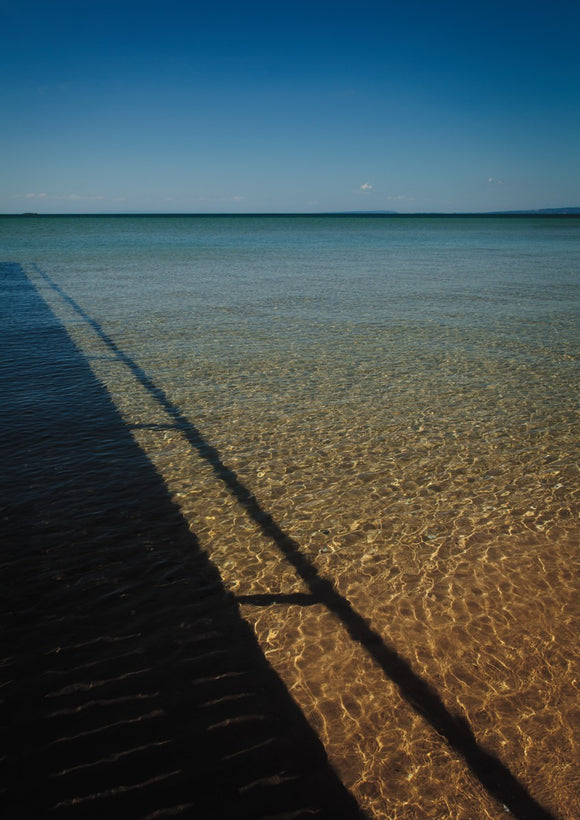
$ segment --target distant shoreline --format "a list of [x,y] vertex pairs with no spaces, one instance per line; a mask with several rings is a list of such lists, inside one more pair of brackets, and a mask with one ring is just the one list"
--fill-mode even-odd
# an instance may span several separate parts
[[113,218],[132,217],[176,218],[183,217],[214,217],[269,218],[338,217],[355,218],[359,217],[394,218],[398,219],[415,218],[506,218],[533,217],[542,218],[557,217],[580,218],[580,207],[568,207],[570,208],[512,211],[482,212],[417,212],[407,213],[387,211],[290,212],[254,212],[250,213],[228,212],[153,212],[45,213],[32,212],[0,214],[0,217],[18,218],[89,217]]

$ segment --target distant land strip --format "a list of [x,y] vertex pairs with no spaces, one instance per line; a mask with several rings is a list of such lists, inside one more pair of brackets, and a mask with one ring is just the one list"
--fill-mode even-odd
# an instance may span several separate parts
[[564,207],[527,210],[469,212],[400,212],[388,210],[358,211],[298,212],[129,212],[67,213],[49,213],[29,212],[0,214],[3,217],[156,217],[247,217],[301,217],[346,216],[350,217],[365,216],[385,216],[403,218],[424,217],[449,217],[466,218],[534,216],[542,217],[559,216],[580,216],[580,207]]

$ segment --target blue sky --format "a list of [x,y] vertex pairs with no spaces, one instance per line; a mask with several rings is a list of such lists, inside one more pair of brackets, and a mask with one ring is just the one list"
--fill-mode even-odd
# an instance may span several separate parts
[[268,0],[210,0],[0,0],[0,108],[4,125],[0,134],[0,212],[308,212],[351,210],[476,211],[580,205],[580,3],[576,0],[461,0],[395,0]]

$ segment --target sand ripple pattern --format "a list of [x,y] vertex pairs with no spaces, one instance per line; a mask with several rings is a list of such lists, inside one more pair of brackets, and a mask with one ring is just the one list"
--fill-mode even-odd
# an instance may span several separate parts
[[[50,347],[37,337],[36,359],[12,342],[1,407],[19,443],[3,442],[19,470],[7,481],[3,519],[12,546],[6,555],[10,651],[7,708],[11,796],[38,808],[51,789],[107,768],[111,777],[50,793],[52,811],[85,813],[104,800],[143,812],[211,816],[210,801],[224,797],[217,816],[336,815],[336,805],[380,819],[547,817],[573,820],[580,815],[579,727],[578,440],[580,222],[572,220],[273,219],[240,218],[13,220],[3,240],[77,348],[49,366],[70,389],[53,392],[43,370]],[[91,759],[101,715],[113,734]],[[237,775],[238,750],[256,756],[257,768]],[[47,722],[52,734],[36,757],[33,733]],[[161,730],[116,744],[140,724]],[[4,300],[6,339],[19,313]],[[290,761],[266,765],[275,742]],[[210,772],[221,771],[233,790],[217,790]],[[73,753],[53,767],[49,751],[62,756],[64,737]],[[140,773],[128,763],[142,758],[157,761]],[[70,361],[85,362],[78,390]],[[220,732],[237,726],[238,749]],[[39,789],[27,789],[26,771],[36,771]],[[159,796],[149,805],[133,803],[150,790]],[[111,654],[112,673],[92,665]],[[263,686],[257,670],[265,656],[269,664]],[[193,788],[188,797],[181,789],[181,771]],[[43,663],[61,678],[44,678]]]
[[[425,398],[402,385],[396,414],[376,405],[364,420],[347,394],[337,406],[319,406],[312,416],[286,411],[267,413],[256,383],[259,419],[245,416],[241,398],[210,416],[211,403],[194,406],[179,381],[172,387],[165,362],[145,368],[59,287],[50,296],[66,321],[79,315],[85,320],[71,329],[78,345],[90,354],[93,370],[108,387],[140,447],[147,452],[256,633],[268,658],[320,737],[343,782],[371,816],[396,818],[437,817],[574,817],[577,812],[576,738],[578,671],[575,634],[578,611],[574,582],[577,541],[578,483],[573,458],[572,416],[567,401],[560,406],[561,421],[545,429],[534,415],[516,430],[512,424],[489,426],[489,407],[496,407],[497,394],[484,401],[473,387],[443,421],[432,409],[442,379],[430,381]],[[197,414],[205,423],[204,436],[191,420]],[[47,281],[39,270],[31,274],[41,288]],[[431,361],[425,353],[427,379]]]

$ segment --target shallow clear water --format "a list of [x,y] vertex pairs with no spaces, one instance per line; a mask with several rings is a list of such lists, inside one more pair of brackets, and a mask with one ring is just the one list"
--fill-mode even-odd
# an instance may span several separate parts
[[464,716],[481,746],[500,759],[536,799],[560,818],[580,816],[578,757],[578,357],[580,346],[580,221],[573,219],[310,217],[0,218],[0,243],[4,259],[20,263],[108,389],[134,435],[159,470],[187,520],[256,631],[264,651],[317,732],[342,779],[371,816],[386,818],[506,816],[432,725],[419,714],[324,600],[305,602],[311,592],[262,520],[271,516],[278,529],[374,630],[438,695],[450,713]]

